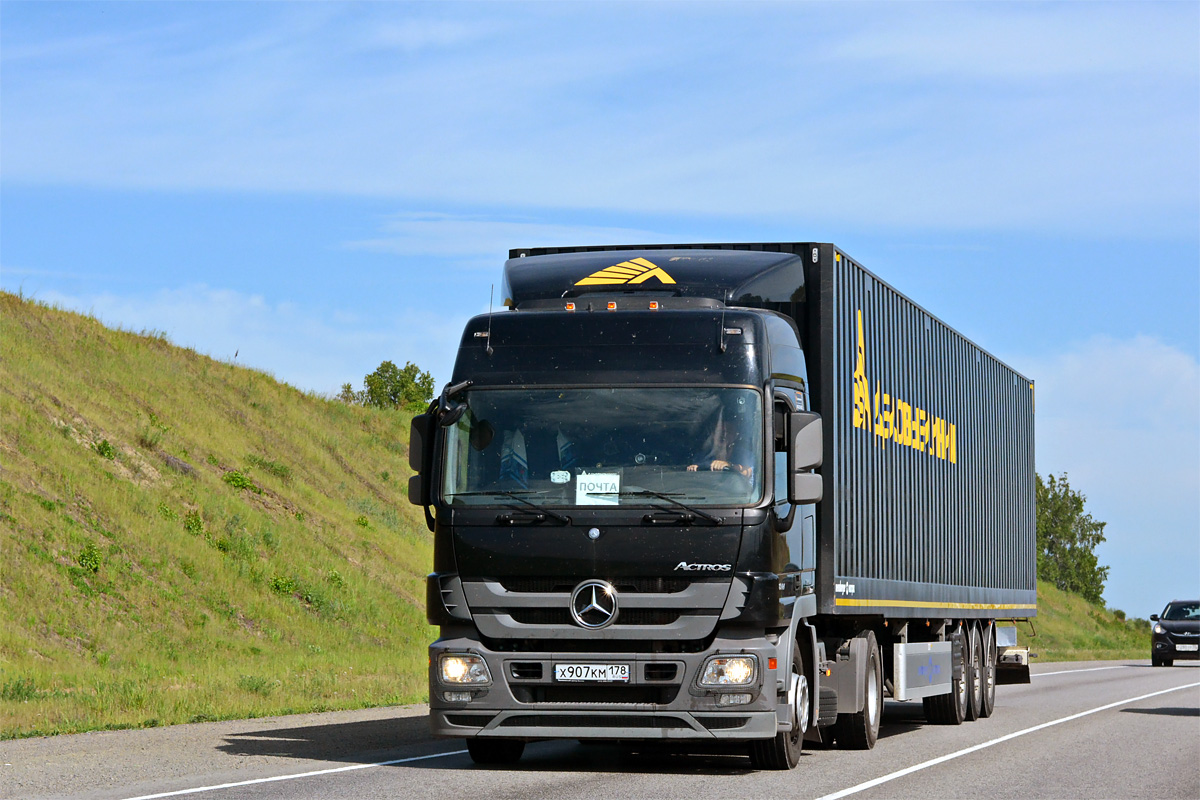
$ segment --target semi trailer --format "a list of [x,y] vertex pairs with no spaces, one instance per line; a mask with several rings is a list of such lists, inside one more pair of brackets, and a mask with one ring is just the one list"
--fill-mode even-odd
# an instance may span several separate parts
[[449,384],[411,426],[409,499],[422,507],[434,539],[434,568],[427,580],[427,614],[441,634],[428,650],[432,733],[465,739],[475,762],[514,762],[530,740],[568,739],[743,748],[758,769],[792,769],[806,741],[860,750],[875,746],[885,698],[922,702],[929,722],[953,725],[991,715],[1003,664],[1028,680],[1028,652],[1015,646],[1013,623],[1036,615],[1033,383],[888,285],[831,243],[643,245],[516,249],[503,267],[503,309],[468,321]]

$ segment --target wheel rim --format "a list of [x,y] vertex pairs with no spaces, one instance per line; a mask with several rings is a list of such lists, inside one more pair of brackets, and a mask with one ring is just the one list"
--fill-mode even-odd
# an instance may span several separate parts
[[793,686],[793,731],[801,735],[806,732],[810,721],[810,707],[808,683],[805,676],[793,674],[792,678]]
[[994,639],[989,637],[987,652],[987,666],[986,670],[987,680],[987,695],[989,698],[994,695],[996,683],[996,663]]
[[974,692],[978,701],[977,706],[981,705],[984,691],[983,658],[982,645],[978,633],[974,635],[976,646],[972,648],[972,659],[974,663],[972,671]]
[[873,724],[877,717],[879,705],[878,666],[878,662],[873,659],[871,665],[870,680],[866,689],[866,707],[868,714],[868,718]]
[[[970,666],[968,663],[964,663],[964,667],[962,671],[962,675],[959,681],[957,696],[958,703],[961,709],[965,710],[968,703],[968,686],[969,682],[968,677]],[[966,649],[960,645],[960,652]],[[968,654],[964,652],[963,655],[969,658]]]

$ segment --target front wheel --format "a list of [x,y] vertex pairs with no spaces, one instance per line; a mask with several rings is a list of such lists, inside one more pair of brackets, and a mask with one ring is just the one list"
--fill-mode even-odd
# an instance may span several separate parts
[[811,700],[809,687],[804,672],[802,654],[798,643],[794,643],[788,695],[792,726],[790,731],[777,733],[772,739],[750,742],[749,753],[752,764],[756,769],[789,770],[797,766],[803,745],[804,736],[811,718]]
[[496,765],[516,763],[521,757],[526,744],[522,741],[507,739],[490,739],[472,738],[467,740],[467,747],[471,758],[476,764],[485,765]]

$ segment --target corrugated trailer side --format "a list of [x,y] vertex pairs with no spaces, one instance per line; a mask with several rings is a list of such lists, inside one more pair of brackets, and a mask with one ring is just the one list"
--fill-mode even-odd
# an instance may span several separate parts
[[820,245],[818,262],[808,264],[808,339],[820,342],[815,366],[814,399],[825,421],[825,500],[818,505],[818,605],[821,613],[899,617],[1024,617],[1036,615],[1035,509],[1033,384],[882,281],[831,245]]

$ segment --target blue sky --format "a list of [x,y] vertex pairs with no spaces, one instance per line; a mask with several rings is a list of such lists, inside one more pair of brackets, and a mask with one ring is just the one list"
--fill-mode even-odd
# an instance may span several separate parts
[[1112,567],[1105,600],[1140,617],[1159,610],[1167,598],[1200,594],[1200,7],[1194,3],[750,4],[2,3],[0,17],[0,287],[95,314],[113,326],[165,331],[175,343],[263,369],[301,388],[331,393],[387,360],[416,362],[445,381],[464,319],[485,309],[508,247],[650,241],[833,241],[918,302],[1038,382],[1038,469],[1068,474],[1095,516],[1109,523],[1100,559]]

